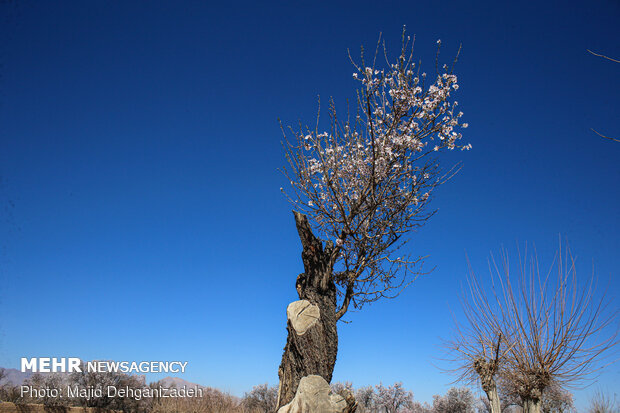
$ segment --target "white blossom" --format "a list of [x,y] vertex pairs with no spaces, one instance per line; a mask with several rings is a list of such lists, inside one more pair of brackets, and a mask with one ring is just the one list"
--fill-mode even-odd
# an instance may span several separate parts
[[443,176],[439,167],[439,153],[457,148],[464,150],[472,148],[470,144],[462,144],[460,129],[469,125],[459,122],[464,113],[456,110],[457,103],[451,96],[458,88],[458,79],[445,65],[434,81],[424,73],[419,77],[415,74],[408,49],[403,48],[397,64],[389,64],[384,68],[357,65],[353,78],[360,82],[358,114],[351,119],[342,120],[336,116],[335,105],[330,106],[331,127],[329,131],[308,129],[297,133],[298,146],[289,145],[288,158],[291,169],[287,171],[296,197],[300,199],[303,212],[309,215],[323,237],[334,240],[338,249],[338,259],[335,265],[344,271],[356,271],[356,276],[340,285],[346,291],[346,282],[353,282],[358,304],[385,296],[386,292],[404,285],[395,281],[395,271],[416,262],[404,259],[394,260],[390,258],[391,251],[402,244],[401,237],[411,229],[421,225],[430,214],[424,211],[435,187],[442,183]]

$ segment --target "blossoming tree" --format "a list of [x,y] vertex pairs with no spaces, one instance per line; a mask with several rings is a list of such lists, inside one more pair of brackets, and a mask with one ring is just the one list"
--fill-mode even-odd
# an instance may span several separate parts
[[[289,165],[284,171],[293,189],[285,193],[294,206],[294,215],[303,250],[304,272],[297,277],[296,287],[300,300],[288,306],[288,338],[279,372],[280,381],[278,408],[290,402],[294,396],[301,378],[308,375],[319,375],[330,382],[337,355],[337,323],[352,307],[358,309],[378,299],[395,297],[418,273],[423,258],[409,255],[403,248],[411,231],[423,225],[434,212],[428,208],[434,190],[454,173],[454,167],[445,169],[440,166],[441,153],[455,149],[469,149],[470,145],[461,144],[460,128],[466,128],[452,95],[458,88],[457,78],[446,64],[441,69],[437,61],[435,75],[422,74],[413,59],[413,41],[403,33],[401,54],[390,63],[384,43],[379,42],[372,62],[366,62],[363,49],[360,63],[352,62],[355,68],[353,76],[360,84],[356,98],[357,114],[339,118],[333,100],[329,107],[330,125],[327,131],[319,130],[319,118],[315,129],[300,127],[285,134],[286,157]],[[437,60],[441,44],[438,40]]]

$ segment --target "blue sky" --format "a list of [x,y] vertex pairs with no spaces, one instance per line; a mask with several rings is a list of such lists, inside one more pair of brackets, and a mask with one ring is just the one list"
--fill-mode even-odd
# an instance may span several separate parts
[[[458,312],[458,292],[467,270],[466,255],[478,273],[485,274],[488,253],[526,241],[536,245],[542,262],[549,262],[560,235],[568,240],[585,277],[592,271],[607,281],[613,308],[619,309],[618,282],[620,144],[597,137],[589,128],[619,136],[620,65],[588,54],[587,48],[616,58],[620,56],[620,3],[609,0],[588,2],[351,2],[315,2],[11,1],[0,5],[0,279],[0,366],[18,367],[19,357],[67,355],[88,359],[189,361],[185,379],[240,394],[258,383],[277,383],[277,369],[285,342],[285,307],[295,298],[294,281],[301,269],[300,248],[289,206],[279,191],[286,181],[278,170],[284,163],[278,117],[286,124],[315,121],[318,94],[344,104],[356,87],[346,49],[356,54],[361,44],[373,48],[380,31],[395,51],[403,24],[416,38],[416,52],[424,67],[432,71],[436,39],[442,39],[442,58],[450,63],[461,42],[463,47],[456,71],[461,86],[456,97],[469,125],[464,138],[474,149],[446,157],[447,164],[463,161],[461,173],[437,192],[434,206],[440,211],[412,239],[411,252],[428,256],[427,265],[436,271],[419,279],[396,300],[382,301],[348,317],[350,324],[340,324],[340,349],[334,380],[351,380],[356,386],[401,381],[422,401],[444,392],[452,379],[433,366],[442,355],[440,337],[450,336],[451,309]],[[594,387],[577,393],[581,405],[593,390],[619,391],[620,367],[607,367]]]

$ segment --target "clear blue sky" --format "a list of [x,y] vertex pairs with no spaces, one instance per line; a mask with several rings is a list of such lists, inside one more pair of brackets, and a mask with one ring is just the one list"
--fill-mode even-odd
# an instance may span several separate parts
[[[543,261],[549,258],[560,234],[568,240],[586,276],[592,269],[610,283],[612,307],[618,309],[620,144],[597,137],[589,128],[620,137],[620,65],[588,54],[586,48],[620,58],[620,3],[610,0],[546,2],[328,2],[78,1],[51,2],[23,0],[0,4],[0,366],[18,367],[19,357],[67,355],[86,359],[190,361],[185,379],[239,394],[266,380],[274,385],[285,339],[285,308],[296,296],[293,282],[301,270],[300,247],[289,206],[278,190],[286,183],[278,170],[284,163],[278,117],[286,123],[314,122],[317,96],[332,96],[340,103],[353,96],[355,86],[346,48],[356,53],[362,44],[373,48],[380,30],[395,49],[404,24],[417,38],[417,57],[432,72],[436,39],[442,39],[444,60],[451,61],[460,43],[464,46],[456,69],[460,82],[458,97],[472,150],[447,159],[464,161],[461,173],[436,193],[437,215],[413,237],[412,252],[430,256],[427,266],[436,268],[395,300],[380,302],[348,317],[351,324],[340,324],[340,349],[334,380],[351,380],[356,386],[401,381],[422,401],[444,391],[452,379],[431,365],[442,356],[439,337],[450,336],[451,316],[466,269],[466,253],[479,273],[484,274],[488,253],[526,241],[536,244]],[[608,367],[595,387],[618,392],[620,366]],[[592,389],[578,393],[582,404]]]

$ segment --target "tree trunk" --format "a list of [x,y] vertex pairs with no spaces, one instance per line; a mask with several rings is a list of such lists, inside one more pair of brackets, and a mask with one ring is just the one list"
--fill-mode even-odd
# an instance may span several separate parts
[[496,384],[495,377],[497,370],[497,354],[495,359],[489,362],[481,358],[474,362],[474,370],[478,373],[481,383],[481,385],[488,399],[491,411],[491,413],[501,413],[501,406]]
[[494,381],[493,381],[492,385],[489,389],[484,389],[488,399],[491,411],[491,413],[501,413],[501,406],[499,397],[496,386]]
[[[333,246],[329,241],[324,248],[321,240],[315,237],[308,223],[306,216],[294,211],[296,225],[303,248],[302,257],[305,271],[297,277],[296,287],[300,300],[306,300],[310,303],[298,302],[289,305],[287,326],[288,336],[281,363],[278,371],[280,382],[278,393],[277,409],[289,403],[294,397],[301,379],[309,375],[320,375],[330,384],[336,360],[338,344],[336,307],[337,303],[336,287],[332,276],[333,266],[332,258]],[[295,320],[304,310],[309,312],[306,318],[318,314],[318,319],[313,323],[306,323],[301,327]]]
[[542,403],[540,399],[527,398],[529,399],[523,399],[523,412],[526,413],[541,413],[542,409],[541,408]]

